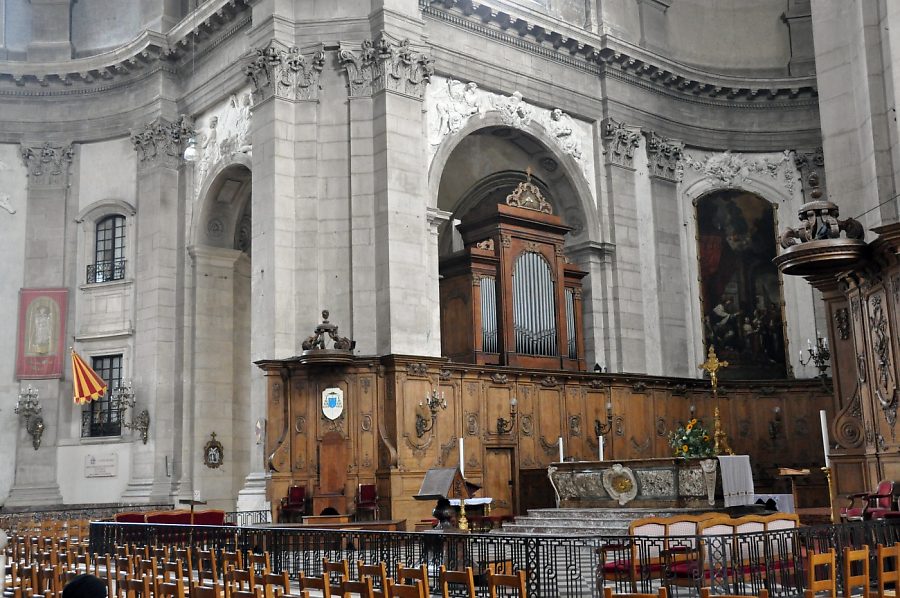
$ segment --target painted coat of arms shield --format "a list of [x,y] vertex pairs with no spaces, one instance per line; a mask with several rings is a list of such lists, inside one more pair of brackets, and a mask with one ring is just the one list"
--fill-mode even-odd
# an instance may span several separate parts
[[325,417],[332,421],[337,419],[342,415],[344,408],[343,390],[339,388],[327,388],[322,393],[322,412]]

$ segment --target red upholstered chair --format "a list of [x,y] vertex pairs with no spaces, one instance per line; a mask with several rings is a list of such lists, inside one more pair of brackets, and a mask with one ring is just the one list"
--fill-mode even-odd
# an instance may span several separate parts
[[306,502],[305,498],[306,490],[305,486],[290,486],[288,489],[288,496],[281,498],[281,513],[280,517],[281,521],[294,521],[306,514]]
[[356,502],[356,509],[357,519],[359,519],[361,514],[368,512],[372,514],[372,518],[378,520],[378,500],[376,488],[375,484],[359,484]]
[[894,485],[893,481],[884,480],[879,482],[875,490],[870,493],[860,493],[852,494],[847,497],[849,501],[847,506],[841,508],[840,515],[842,519],[847,521],[883,518],[886,513],[894,511],[893,499]]

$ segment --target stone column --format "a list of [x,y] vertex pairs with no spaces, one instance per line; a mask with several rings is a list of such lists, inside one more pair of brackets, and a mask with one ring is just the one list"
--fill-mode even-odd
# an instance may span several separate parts
[[43,62],[67,60],[72,58],[71,29],[71,0],[30,0],[32,8],[32,18],[31,23],[32,33],[31,40],[27,47],[27,60],[32,61]]
[[439,331],[431,329],[436,296],[421,275],[428,269],[427,261],[429,237],[426,216],[426,154],[422,107],[424,91],[433,71],[431,60],[424,52],[412,48],[409,40],[394,41],[394,37],[381,32],[373,41],[366,40],[358,51],[342,49],[341,56],[348,73],[351,95],[372,95],[374,195],[374,241],[376,320],[376,352],[381,354],[394,353],[440,355]]
[[645,131],[648,168],[650,179],[650,197],[654,223],[653,250],[657,257],[656,270],[659,332],[662,366],[661,375],[689,377],[695,375],[696,365],[690,362],[690,355],[692,323],[687,321],[689,294],[688,267],[683,263],[682,240],[682,221],[676,189],[678,170],[684,146],[682,142],[662,137],[652,131]]
[[[301,341],[320,319],[319,275],[317,253],[318,235],[316,161],[317,154],[316,105],[318,101],[319,79],[325,60],[321,51],[306,56],[274,39],[264,47],[257,49],[255,57],[245,68],[255,95],[252,120],[253,159],[252,170],[253,253],[251,281],[252,361],[280,358],[296,354]],[[264,444],[257,444],[251,443],[251,470],[239,495],[237,507],[241,510],[266,508],[265,497]],[[266,384],[261,371],[254,372],[251,383],[251,420],[264,422],[266,417]]]
[[122,497],[124,501],[165,503],[173,500],[179,472],[167,471],[167,464],[181,454],[183,426],[183,357],[178,349],[184,346],[183,331],[184,312],[179,297],[183,286],[184,242],[184,194],[188,191],[182,183],[184,143],[193,132],[191,122],[184,116],[174,122],[160,117],[149,123],[139,132],[132,132],[131,139],[138,154],[136,250],[135,285],[136,304],[133,385],[138,399],[148,408],[151,418],[150,438],[146,446],[133,452],[131,479]]
[[618,316],[618,330],[609,330],[610,340],[613,345],[608,352],[611,358],[614,354],[618,360],[610,359],[610,368],[615,371],[617,361],[618,371],[633,372],[645,372],[647,366],[645,346],[643,295],[639,241],[637,203],[635,183],[634,154],[640,143],[641,137],[638,129],[609,118],[603,122],[603,137],[607,191],[610,202],[609,212],[612,222],[612,241],[616,247],[616,255],[614,263],[613,289],[610,295]]
[[610,338],[615,327],[615,315],[612,310],[614,306],[609,297],[609,278],[614,266],[615,254],[615,246],[609,243],[587,241],[566,247],[566,254],[583,270],[589,273],[583,281],[582,296],[582,310],[584,318],[584,334],[585,360],[588,370],[592,370],[595,363],[606,371],[618,371],[616,355],[610,353]]
[[[28,172],[26,211],[26,233],[24,287],[29,288],[69,286],[66,273],[71,257],[66,254],[67,210],[70,170],[74,155],[73,147],[46,143],[41,146],[25,144],[20,150]],[[62,504],[62,498],[57,481],[57,467],[56,454],[60,410],[66,389],[70,388],[63,379],[29,381],[38,391],[43,413],[44,428],[39,449],[34,449],[31,436],[24,431],[24,421],[20,423],[17,443],[15,481],[4,507],[13,507]],[[65,334],[69,337],[72,319],[71,314],[67,319]],[[71,296],[69,314],[73,313]]]

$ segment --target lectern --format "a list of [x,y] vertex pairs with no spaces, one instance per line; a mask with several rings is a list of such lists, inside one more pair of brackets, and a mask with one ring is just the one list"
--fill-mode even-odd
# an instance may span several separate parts
[[438,527],[443,530],[451,529],[457,527],[455,510],[450,503],[450,499],[469,499],[481,486],[466,481],[458,468],[433,468],[427,471],[418,494],[413,497],[417,500],[438,500],[432,515],[438,520]]
[[780,468],[778,472],[779,475],[790,479],[795,512],[796,512],[799,507],[796,484],[797,478],[804,477],[810,475],[810,469],[800,469],[800,470],[788,468]]

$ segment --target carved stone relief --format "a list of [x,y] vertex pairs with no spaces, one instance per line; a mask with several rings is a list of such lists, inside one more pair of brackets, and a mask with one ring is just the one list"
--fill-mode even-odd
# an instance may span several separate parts
[[253,93],[246,89],[231,95],[229,99],[199,119],[195,137],[199,154],[196,164],[197,172],[195,179],[194,197],[197,197],[210,171],[214,171],[218,163],[231,160],[235,154],[252,154],[251,126],[253,99]]
[[145,168],[158,164],[176,168],[182,164],[184,147],[188,139],[195,135],[192,121],[188,116],[182,115],[177,121],[171,122],[161,117],[145,124],[141,131],[130,131],[130,138],[134,148],[138,153],[139,167]]
[[649,174],[668,181],[675,182],[679,179],[684,146],[683,142],[662,137],[653,131],[645,131],[646,141],[646,149],[648,160]]
[[847,308],[839,308],[834,313],[834,319],[837,331],[841,340],[848,340],[850,332],[849,323],[849,313]]
[[245,67],[244,72],[249,79],[257,102],[273,97],[294,101],[318,101],[319,77],[325,63],[325,55],[321,50],[305,57],[296,46],[288,48],[273,40],[268,46],[255,49],[255,53]]
[[640,133],[638,129],[632,127],[608,117],[603,124],[603,136],[604,152],[609,163],[620,167],[633,168],[634,152],[640,144]]
[[[29,185],[66,185],[70,165],[74,157],[74,151],[72,146],[58,146],[47,142],[38,147],[26,146],[21,146],[21,155],[26,167]],[[15,213],[8,201],[7,195],[6,206],[2,206],[11,214]]]
[[423,51],[413,49],[409,39],[397,41],[388,39],[385,33],[381,32],[372,40],[364,40],[358,49],[342,45],[339,54],[340,62],[347,74],[350,97],[357,97],[369,95],[384,90],[403,94],[421,99],[434,72],[433,62],[429,55]]
[[686,175],[686,169],[690,169],[713,181],[718,187],[727,187],[738,186],[755,177],[765,176],[776,181],[780,180],[785,189],[792,195],[797,175],[790,151],[785,150],[778,158],[767,156],[746,157],[739,153],[734,153],[727,151],[698,158],[685,152],[683,162],[685,168],[679,177],[681,181]]
[[[811,201],[809,182],[810,175],[814,173],[818,175],[819,185],[820,192],[824,192],[825,186],[825,174],[823,148],[819,147],[810,151],[794,150],[793,152],[794,164],[798,172],[805,201]],[[827,198],[823,194],[823,199]]]

